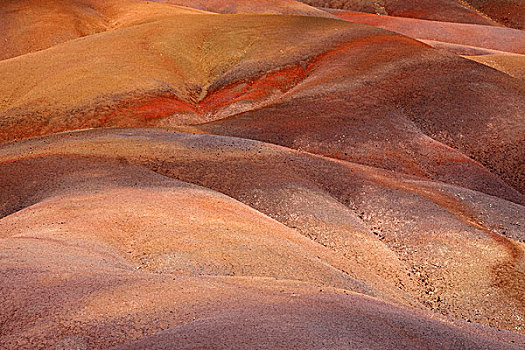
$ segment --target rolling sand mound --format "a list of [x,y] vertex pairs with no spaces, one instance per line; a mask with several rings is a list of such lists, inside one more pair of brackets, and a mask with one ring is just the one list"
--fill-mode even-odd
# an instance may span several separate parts
[[[322,7],[340,10],[365,12],[369,13],[432,20],[439,21],[478,24],[493,25],[498,25],[495,21],[482,12],[472,6],[470,1],[446,0],[419,0],[415,1],[405,0],[300,0],[303,2],[316,7]],[[501,5],[501,2],[496,0],[487,0],[490,2]]]
[[[192,15],[179,15],[171,19],[139,25],[73,41],[38,53],[0,62],[0,71],[6,78],[0,86],[4,99],[0,106],[3,121],[0,127],[0,139],[7,140],[75,129],[99,127],[194,125],[216,120],[220,121],[197,128],[203,131],[252,138],[370,165],[454,183],[497,195],[502,188],[498,180],[481,181],[481,186],[472,182],[464,172],[448,169],[470,163],[466,157],[472,157],[519,190],[523,190],[523,173],[515,172],[523,158],[523,148],[518,146],[523,141],[524,127],[521,121],[524,86],[512,79],[483,66],[449,55],[443,55],[415,41],[377,29],[327,19],[308,17],[219,15],[200,15],[197,23]],[[375,119],[373,134],[368,130],[370,117]],[[126,63],[121,66],[113,64],[116,59]],[[209,32],[210,25],[223,29]],[[327,139],[324,135],[345,134]],[[509,102],[503,106],[490,101]],[[135,45],[129,45],[129,37],[133,37]],[[480,131],[479,125],[491,126]],[[446,146],[458,149],[463,156]],[[272,107],[250,111],[265,106]]]
[[75,0],[71,1],[51,0],[6,0],[0,7],[0,16],[2,20],[0,24],[0,35],[2,42],[0,48],[0,60],[18,56],[28,53],[45,49],[64,42],[98,33],[145,22],[149,22],[180,14],[198,14],[204,12],[193,9],[136,0],[116,0],[111,1],[91,0]]
[[342,12],[336,14],[340,17],[352,22],[370,25],[399,33],[413,38],[418,40],[433,41],[472,46],[481,48],[521,54],[525,53],[525,32],[520,30],[483,25],[430,21],[418,19],[394,17],[390,16],[382,16],[353,12]]
[[525,55],[494,54],[489,55],[469,56],[467,57],[472,60],[486,65],[503,72],[511,76],[524,80],[525,78]]
[[[350,277],[320,260],[316,255],[330,254],[307,239],[229,198],[175,181],[168,181],[155,173],[128,169],[118,163],[105,162],[103,168],[91,159],[51,158],[20,161],[13,167],[8,164],[3,168],[3,183],[11,173],[22,173],[31,176],[27,168],[38,171],[39,176],[48,177],[61,171],[49,164],[59,164],[70,169],[82,168],[81,172],[70,171],[65,173],[65,179],[58,177],[53,180],[67,188],[67,192],[52,195],[37,203],[2,219],[2,235],[5,251],[14,255],[18,261],[26,261],[31,265],[59,259],[57,263],[69,266],[76,256],[48,256],[46,246],[60,244],[71,245],[105,253],[105,255],[124,258],[129,264],[120,263],[115,267],[181,275],[218,275],[265,276],[274,278],[303,280],[347,289],[352,282]],[[26,240],[33,241],[34,250],[40,248],[44,253],[35,259],[33,249],[17,253],[14,249]],[[121,173],[115,176],[109,172],[113,167]],[[94,181],[86,181],[86,176],[92,176]],[[40,182],[39,187],[45,189],[45,184]],[[86,266],[84,261],[74,263]]]
[[[197,129],[205,132],[249,138],[270,142],[323,155],[420,176],[428,177],[495,194],[487,181],[479,188],[475,183],[462,169],[471,162],[465,156],[473,158],[504,179],[518,190],[523,191],[523,174],[514,170],[522,167],[525,127],[522,122],[524,84],[502,74],[451,56],[437,56],[432,52],[413,46],[397,45],[396,38],[390,37],[357,45],[347,51],[337,52],[321,61],[307,78],[287,93],[281,101],[266,108],[246,112],[232,117],[201,125]],[[396,55],[403,65],[381,64],[381,59],[393,61]],[[495,101],[510,102],[500,109]],[[386,45],[392,38],[393,48]],[[368,57],[376,57],[371,63]],[[502,189],[499,183],[494,188]],[[450,147],[460,151],[462,156]]]
[[[427,313],[404,309],[372,299],[325,287],[322,291],[318,288],[297,282],[257,278],[219,277],[190,278],[154,275],[143,273],[72,274],[58,278],[48,273],[36,270],[25,270],[26,279],[13,280],[11,291],[20,293],[20,297],[1,301],[4,310],[14,311],[38,298],[43,301],[29,309],[39,321],[38,325],[29,326],[15,318],[3,326],[14,330],[9,337],[2,339],[6,347],[56,346],[60,348],[90,347],[105,348],[120,344],[122,348],[170,348],[169,343],[183,348],[191,344],[206,348],[233,349],[270,348],[277,349],[305,349],[323,342],[320,337],[338,334],[336,339],[324,339],[327,346],[354,344],[358,348],[367,348],[367,344],[373,344],[377,349],[401,347],[425,348],[436,336],[441,344],[469,348],[504,349],[518,349],[523,338],[508,332],[496,332],[463,323],[457,325],[434,319]],[[2,270],[4,276],[14,276],[13,271]],[[47,287],[43,289],[39,279],[47,280]],[[31,335],[30,339],[17,336],[24,334]],[[297,327],[289,327],[289,321]],[[252,329],[255,322],[259,325]]]
[[[346,289],[409,305],[423,305],[446,314],[499,327],[514,329],[520,322],[512,315],[524,313],[521,270],[524,245],[505,237],[524,242],[525,237],[519,227],[521,206],[479,193],[436,182],[427,182],[351,163],[336,161],[257,142],[223,137],[140,130],[96,131],[66,134],[9,145],[2,150],[4,203],[10,203],[4,213],[17,212],[2,219],[8,237],[14,237],[38,231],[43,238],[53,232],[62,232],[60,240],[93,244],[102,242],[113,247],[113,256],[124,258],[142,270],[160,273],[230,275],[259,275],[308,281],[330,286],[346,285]],[[239,205],[230,211],[223,198],[200,200],[195,192],[209,193],[156,176],[137,166],[145,167],[165,176],[213,189],[236,199],[288,226],[288,230],[274,222],[256,218]],[[266,250],[276,238],[291,245]],[[15,173],[21,174],[20,185],[11,182]],[[110,168],[120,168],[119,175],[107,175]],[[73,216],[61,214],[66,208],[75,208]],[[186,220],[191,226],[199,235],[193,234],[184,227]],[[21,196],[10,195],[9,188],[18,188]],[[332,266],[314,263],[313,256]],[[210,248],[194,251],[194,244]],[[282,258],[270,255],[283,249]],[[193,191],[193,195],[181,195],[181,191]],[[91,159],[106,159],[101,165]],[[315,240],[313,245],[299,235]],[[58,162],[55,153],[62,154],[63,159]],[[229,226],[221,228],[220,222],[228,222]],[[289,256],[291,261],[281,261],[283,256]],[[195,201],[208,205],[199,208]],[[215,214],[220,206],[222,217]],[[488,293],[479,296],[480,288]],[[109,232],[102,237],[96,232]],[[315,252],[311,258],[305,252]],[[92,169],[85,169],[87,161]]]
[[48,48],[64,42],[98,33],[138,24],[150,22],[181,14],[202,14],[208,11],[216,13],[243,14],[278,14],[338,18],[329,13],[293,0],[237,1],[216,0],[212,1],[200,1],[174,0],[166,1],[120,0],[105,1],[99,0],[75,0],[71,1],[53,0],[26,0],[20,1],[6,0],[0,8],[0,16],[3,20],[0,24],[0,35],[2,42],[0,49],[0,60],[18,56]]
[[292,15],[309,16],[335,18],[329,13],[294,0],[260,0],[256,1],[248,0],[153,0],[157,2],[172,4],[199,9],[222,14],[273,14]]
[[[158,349],[193,349],[199,346],[210,346],[216,349],[236,348],[241,349],[281,349],[347,348],[358,349],[398,349],[408,346],[421,349],[432,348],[436,345],[434,339],[439,337],[442,348],[479,348],[494,349],[505,348],[507,345],[489,338],[484,339],[467,331],[456,329],[440,322],[424,320],[401,309],[391,308],[376,301],[357,297],[353,298],[342,298],[338,296],[312,296],[308,295],[288,300],[276,301],[267,305],[247,307],[243,310],[217,312],[210,316],[182,326],[163,331],[134,343],[116,348],[147,349],[154,347]],[[288,324],[294,324],[295,328],[287,328]],[[370,319],[378,319],[378,322],[369,322]],[[303,330],[307,330],[307,335],[303,337]],[[282,339],[292,339],[286,342]]]
[[[39,123],[40,134],[96,126],[135,126],[155,124],[174,125],[206,121],[208,112],[231,114],[252,106],[243,106],[244,99],[257,105],[276,94],[281,94],[295,84],[304,75],[302,65],[329,49],[348,40],[374,35],[378,30],[321,18],[273,16],[235,16],[201,15],[197,22],[192,15],[180,15],[171,19],[108,32],[64,44],[38,53],[0,62],[0,70],[7,79],[1,84],[0,93],[4,98],[0,105],[0,114],[5,116],[0,138],[4,140],[35,135],[35,125]],[[210,91],[229,86],[225,91],[210,97]],[[281,74],[263,74],[284,69]],[[115,60],[123,61],[124,65],[114,65]],[[253,84],[253,78],[263,80],[258,84]],[[173,114],[179,117],[165,119]],[[131,46],[129,37],[134,38]],[[210,30],[212,26],[220,29]]]
[[508,27],[525,30],[525,2],[518,0],[508,0],[504,1],[490,0],[467,0],[466,2],[477,10],[483,13],[502,24]]
[[[515,8],[511,0],[496,10],[493,1],[310,1],[314,5],[340,8],[318,9],[293,0],[144,1],[140,0],[7,0],[0,5],[0,349],[318,349],[516,349],[525,347],[525,288],[525,85],[522,75],[523,32],[502,27],[487,16],[514,27],[520,10],[507,17],[504,11]],[[351,12],[355,7],[385,16]]]

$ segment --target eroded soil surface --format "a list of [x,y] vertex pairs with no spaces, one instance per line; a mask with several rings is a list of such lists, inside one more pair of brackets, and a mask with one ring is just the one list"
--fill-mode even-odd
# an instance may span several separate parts
[[0,349],[522,349],[525,345],[525,39],[521,4],[507,0],[508,14],[493,1],[373,1],[215,0],[211,1],[73,0],[8,0],[0,3]]

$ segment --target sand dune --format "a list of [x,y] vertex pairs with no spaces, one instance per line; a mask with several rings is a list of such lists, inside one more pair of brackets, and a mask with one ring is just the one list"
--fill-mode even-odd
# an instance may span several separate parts
[[300,0],[304,3],[319,7],[325,7],[329,12],[346,11],[356,11],[377,14],[438,21],[501,26],[518,29],[524,29],[525,17],[525,4],[519,0],[508,0],[504,1],[492,0],[420,0],[416,1],[396,0]]
[[[425,348],[436,336],[444,346],[458,345],[468,348],[519,349],[521,339],[509,332],[496,332],[463,323],[458,325],[432,319],[429,314],[401,308],[372,299],[325,287],[322,291],[318,288],[296,282],[261,279],[206,277],[195,278],[167,277],[138,273],[130,274],[87,274],[57,278],[37,270],[25,274],[26,280],[17,279],[11,289],[14,293],[23,291],[22,297],[2,301],[3,310],[15,311],[17,307],[26,307],[33,299],[44,297],[44,302],[29,309],[39,320],[39,325],[29,326],[15,319],[7,327],[15,327],[3,345],[16,347],[36,347],[55,346],[64,348],[83,347],[107,348],[120,343],[122,348],[169,348],[170,344],[182,347],[195,345],[202,347],[247,349],[255,347],[284,349],[292,346],[305,349],[319,344],[321,337],[327,337],[324,344],[332,347],[353,344],[358,348],[366,348],[368,343],[379,349],[410,346]],[[39,279],[47,279],[47,290],[42,288]],[[290,329],[288,321],[297,326]],[[414,337],[407,335],[407,328]],[[152,334],[148,338],[141,334]],[[25,334],[32,337],[18,337]],[[59,325],[56,319],[63,320]],[[337,334],[337,338],[328,338]]]
[[525,291],[525,88],[522,59],[524,40],[522,29],[521,5],[513,0],[372,1],[216,0],[205,1],[85,0],[7,0],[0,5],[0,349],[518,349],[524,347]]
[[2,19],[0,26],[0,35],[3,41],[0,47],[0,60],[18,56],[52,47],[58,44],[79,38],[136,24],[155,21],[167,17],[180,14],[198,14],[204,12],[195,9],[135,0],[115,0],[111,1],[91,0],[75,0],[71,1],[51,0],[25,0],[21,1],[7,0],[0,8],[0,15]]
[[307,5],[295,0],[261,0],[257,1],[245,0],[152,0],[156,2],[171,4],[194,8],[222,14],[269,14],[292,15],[309,16],[335,18],[336,17],[327,12]]
[[472,46],[484,49],[496,50],[505,52],[522,54],[525,53],[525,32],[515,29],[498,27],[485,25],[456,23],[389,16],[380,16],[355,12],[339,12],[338,16],[352,22],[370,25],[396,32],[419,40],[428,40],[455,44]]
[[[2,140],[34,136],[67,130],[97,127],[196,125],[216,120],[220,121],[197,128],[216,133],[254,138],[379,167],[445,180],[451,173],[435,168],[437,163],[418,164],[418,153],[452,154],[446,158],[463,157],[446,147],[452,147],[480,162],[516,188],[522,190],[522,174],[513,171],[521,163],[523,149],[515,146],[522,142],[523,130],[520,113],[524,86],[487,68],[457,57],[440,54],[413,40],[369,27],[314,17],[200,15],[198,24],[191,15],[179,15],[172,19],[130,27],[70,42],[39,53],[0,62],[0,70],[6,79],[0,86],[4,99],[0,112],[4,116],[0,131]],[[323,122],[335,119],[345,120],[340,124],[326,124],[328,134],[333,125],[341,132],[359,134],[344,140],[337,137],[319,146],[320,133],[312,134]],[[263,127],[263,118],[257,117],[258,128],[236,129],[235,123],[243,123],[250,110],[257,114],[279,119]],[[309,113],[313,110],[332,110],[326,118],[313,118],[294,125],[301,114]],[[400,141],[387,148],[377,146],[389,138],[397,127]],[[364,132],[372,116],[376,116],[376,137]],[[224,33],[210,33],[206,28],[210,25],[224,26]],[[489,101],[496,98],[510,103],[504,107]],[[492,126],[483,133],[478,130],[479,124]],[[384,151],[394,149],[403,161]],[[112,64],[116,58],[126,63],[122,66]],[[135,38],[136,45],[128,45],[128,37]],[[442,143],[426,146],[432,142],[426,135]],[[459,117],[465,120],[459,125],[455,122]],[[459,73],[464,77],[462,81],[455,79]],[[292,123],[290,128],[282,128],[287,123]],[[349,110],[354,118],[346,118]]]
[[[351,163],[336,161],[258,142],[223,137],[143,130],[119,130],[74,133],[16,143],[2,149],[4,194],[5,214],[24,208],[2,220],[10,237],[42,227],[57,226],[53,213],[62,213],[66,205],[79,213],[70,219],[62,214],[60,229],[68,240],[81,238],[113,243],[119,252],[147,271],[183,274],[260,275],[304,280],[348,289],[409,305],[423,304],[448,314],[506,328],[520,321],[512,318],[515,308],[522,309],[523,292],[519,275],[524,246],[503,236],[501,232],[518,241],[525,241],[519,226],[521,206],[486,195],[437,182],[427,182]],[[172,182],[136,167],[141,166],[171,178],[202,186],[228,195],[273,218],[293,230],[276,227],[259,230],[264,221],[256,218],[236,222],[249,215],[213,200],[201,200],[222,210],[208,208],[207,215],[200,215],[195,204],[176,204],[187,197],[195,198],[197,194],[164,194],[164,199],[159,198],[166,190],[142,189],[151,185],[146,179],[151,176],[165,188]],[[276,252],[283,249],[291,260],[286,262],[264,250],[258,251],[260,232],[271,232],[262,246],[270,247],[274,238],[295,244],[271,249]],[[312,261],[300,268],[300,247],[329,263],[336,270],[316,273]],[[240,219],[224,218],[230,228],[222,234],[214,215],[215,211],[235,214]],[[192,230],[212,234],[195,237],[181,225],[190,214]],[[237,240],[233,226],[243,231],[245,248],[231,248]],[[119,168],[119,177],[98,169],[96,159],[104,160],[102,169]],[[131,225],[120,224],[103,238],[94,233],[103,232],[124,218]],[[8,183],[14,173],[23,174],[21,184]],[[191,253],[191,241],[210,248]],[[191,214],[165,206],[149,205],[149,201],[187,209]],[[77,198],[65,196],[62,187],[74,193],[89,192]],[[317,242],[317,247],[297,237],[298,233]],[[10,195],[8,188],[17,188],[21,196]],[[120,182],[134,186],[113,189]],[[250,256],[236,255],[246,249],[250,252]],[[181,217],[163,214],[177,211]],[[487,291],[487,295],[478,295],[479,288]],[[86,174],[97,174],[86,182]],[[56,160],[56,151],[65,158]],[[471,309],[481,310],[478,315],[471,313]],[[183,236],[167,236],[174,231]],[[257,266],[258,270],[250,272],[250,266]],[[197,191],[190,186],[182,191]],[[476,244],[466,244],[466,240],[474,240]],[[8,199],[22,198],[22,203]],[[283,265],[294,267],[290,270],[283,269]],[[126,237],[132,240],[122,246]],[[29,148],[31,157],[24,156]],[[130,198],[141,198],[137,203]]]
[[525,55],[494,54],[486,55],[470,56],[466,57],[472,60],[486,65],[496,69],[516,78],[521,79],[525,79]]
[[[334,12],[338,10],[349,11],[357,11],[376,14],[440,21],[477,24],[494,25],[498,25],[494,18],[490,18],[488,15],[472,5],[474,1],[442,0],[420,0],[416,1],[398,0],[304,0],[300,1],[315,6],[330,9]],[[493,0],[489,0],[485,2],[496,4],[501,4],[501,2]]]
[[467,0],[467,3],[478,11],[483,13],[502,24],[508,27],[525,30],[525,4],[519,0],[498,1],[490,0]]
[[[135,26],[77,40],[38,53],[0,62],[2,74],[6,79],[0,88],[3,98],[0,112],[8,118],[2,129],[2,139],[35,136],[34,124],[40,123],[40,134],[86,127],[158,124],[177,125],[205,121],[207,112],[225,109],[225,113],[231,114],[243,109],[242,101],[255,98],[256,105],[292,86],[303,75],[301,65],[346,40],[374,35],[377,30],[337,21],[318,18],[273,16],[199,16],[199,22],[192,16],[179,15],[169,20]],[[228,86],[226,91],[206,100],[210,92]],[[259,85],[251,86],[246,83],[255,79],[262,81]],[[161,120],[169,115],[182,115],[171,120]],[[221,31],[209,31],[210,26],[221,27]],[[114,59],[121,59],[124,65],[114,65]],[[283,74],[263,75],[283,69]],[[239,103],[231,103],[231,98],[237,98]],[[130,37],[134,37],[132,46],[129,42]]]

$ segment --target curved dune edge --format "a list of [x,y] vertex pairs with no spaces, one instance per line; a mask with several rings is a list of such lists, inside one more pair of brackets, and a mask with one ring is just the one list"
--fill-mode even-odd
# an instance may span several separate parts
[[[157,119],[180,113],[182,118],[174,118],[173,124],[210,120],[207,114],[225,109],[226,114],[236,113],[236,104],[243,108],[243,101],[256,105],[286,91],[305,75],[305,65],[317,56],[349,40],[370,37],[381,31],[330,19],[286,16],[236,15],[199,15],[201,20],[195,21],[193,15],[178,15],[169,19],[121,29],[72,41],[40,52],[0,62],[0,69],[7,78],[0,87],[0,91],[5,98],[0,103],[1,113],[7,117],[7,126],[14,129],[1,133],[2,139],[31,136],[27,119],[31,120],[30,125],[41,121],[40,131],[45,133],[97,126],[123,126],[139,123],[156,123]],[[209,31],[211,25],[222,29],[221,36]],[[122,66],[113,65],[115,59],[125,62]],[[208,94],[221,89],[216,95],[207,99]],[[133,45],[129,44],[129,37],[134,38]],[[82,112],[85,116],[71,117]]]
[[426,40],[420,39],[418,40],[436,49],[440,50],[467,58],[468,56],[487,55],[497,54],[508,55],[518,55],[520,54],[509,53],[507,52],[473,46],[469,45],[465,45],[439,41],[431,40]]
[[525,79],[525,55],[515,55],[503,54],[500,53],[498,54],[468,56],[464,57],[483,64],[503,72],[513,77],[523,80]]
[[[519,146],[523,126],[520,122],[523,88],[515,80],[481,65],[438,52],[417,41],[376,28],[322,18],[282,16],[242,15],[198,15],[203,20],[196,23],[192,15],[180,15],[170,19],[121,29],[69,42],[44,51],[0,62],[0,71],[7,76],[0,89],[7,97],[0,104],[3,122],[0,128],[0,138],[6,140],[92,127],[130,127],[159,126],[172,127],[201,124],[194,130],[257,139],[325,155],[429,178],[458,184],[516,201],[518,195],[502,184],[499,177],[519,191],[523,191],[523,174],[513,171],[519,165],[522,151]],[[471,181],[445,169],[450,164],[455,167],[479,167],[473,160],[480,163],[493,174],[481,173],[489,179],[466,185]],[[362,139],[370,118],[375,118],[383,136],[367,140]],[[337,133],[346,132],[345,140],[332,138],[326,143],[316,129],[333,135],[335,124]],[[244,128],[245,119],[258,114],[257,127]],[[220,37],[207,29],[210,24],[224,29]],[[392,131],[398,140],[390,151]],[[117,58],[127,63],[118,67],[112,63]],[[315,119],[305,117],[313,110],[317,110]],[[489,97],[498,99],[502,104],[489,103]],[[431,154],[438,162],[429,161],[424,154]],[[135,38],[134,45],[127,44],[130,36]],[[460,72],[464,78],[461,82],[455,79]],[[330,115],[323,117],[322,110],[330,110]],[[376,143],[389,143],[388,147],[379,147]],[[362,96],[368,96],[366,104],[362,102]]]
[[303,2],[315,6],[325,8],[328,12],[355,11],[384,15],[437,21],[498,26],[504,26],[517,29],[523,29],[525,24],[525,6],[521,0],[514,0],[503,1],[495,0],[420,0],[416,1],[398,0],[300,0]]
[[337,18],[327,12],[305,4],[299,1],[293,0],[260,0],[256,1],[244,0],[191,0],[153,0],[156,2],[183,6],[223,14],[269,14],[292,15],[320,17],[333,18]]
[[[519,276],[523,262],[523,234],[519,227],[521,206],[479,193],[435,182],[426,182],[355,164],[333,160],[254,141],[209,135],[199,135],[150,130],[97,130],[63,134],[8,144],[1,150],[4,215],[9,215],[0,221],[13,238],[46,228],[38,237],[61,232],[65,239],[97,247],[95,251],[118,249],[111,256],[128,260],[115,265],[140,266],[139,270],[178,274],[259,275],[302,280],[329,286],[342,287],[402,304],[423,306],[450,315],[509,329],[519,326],[519,319],[512,319],[517,312],[523,312],[523,292]],[[274,248],[274,253],[284,249],[298,252],[291,262],[283,263],[259,244],[256,232],[264,233],[248,222],[263,222],[263,219],[242,219],[243,225],[233,225],[232,218],[220,220],[232,224],[230,231],[221,231],[213,208],[199,219],[197,207],[193,210],[196,224],[202,221],[203,232],[217,232],[209,236],[195,236],[192,240],[213,248],[208,254],[192,253],[188,242],[182,245],[184,254],[178,253],[177,240],[167,244],[161,237],[173,230],[184,232],[184,210],[179,219],[165,221],[163,211],[172,211],[165,205],[188,206],[192,187],[180,189],[187,195],[171,195],[169,177],[209,188],[236,199],[283,224],[272,229],[273,235],[283,231],[282,239],[302,248]],[[234,250],[212,240],[220,236],[249,248],[252,257],[242,255],[246,248]],[[239,241],[232,227],[243,230],[256,240]],[[490,292],[491,302],[487,303],[487,295],[478,295],[479,288]],[[267,236],[264,246],[270,246],[275,238]],[[13,180],[14,173],[23,174],[22,180]],[[122,245],[122,238],[130,236],[133,240]],[[171,204],[149,205],[150,201]],[[135,204],[130,198],[144,198]],[[157,176],[147,168],[168,177]],[[479,262],[475,265],[470,264],[470,258]],[[225,204],[213,204],[225,210]],[[78,208],[70,214],[66,208]],[[18,195],[8,189],[18,189]],[[473,314],[472,309],[484,311]]]
[[477,47],[481,49],[487,49],[520,54],[525,54],[525,34],[522,30],[475,24],[469,24],[438,21],[432,21],[420,19],[368,14],[356,12],[337,12],[337,16],[352,22],[370,25],[402,34],[415,39],[422,40],[428,40]]
[[[74,347],[91,346],[99,349],[122,344],[121,348],[167,348],[197,345],[216,348],[273,348],[284,349],[292,347],[306,349],[324,342],[331,346],[354,344],[358,348],[388,348],[413,346],[415,340],[422,347],[434,345],[437,338],[441,344],[460,344],[465,347],[495,349],[518,349],[524,338],[509,333],[492,331],[473,324],[460,323],[452,324],[445,320],[437,320],[427,313],[401,308],[348,292],[324,287],[320,288],[298,282],[255,278],[228,278],[208,277],[192,278],[155,276],[142,273],[94,275],[59,277],[37,271],[26,280],[19,280],[32,288],[25,301],[38,295],[45,296],[48,303],[35,304],[34,311],[40,313],[38,326],[21,328],[32,337],[29,342],[17,337],[19,330],[4,340],[4,344]],[[40,288],[35,278],[48,279],[48,291]],[[2,301],[3,306],[9,309],[13,306]],[[187,342],[190,334],[195,336]]]
[[338,18],[326,12],[293,0],[241,1],[237,0],[233,7],[231,1],[227,2],[220,0],[199,2],[182,0],[160,1],[130,0],[120,0],[111,2],[98,0],[76,0],[65,2],[57,0],[29,0],[22,2],[9,1],[0,8],[0,16],[4,19],[0,29],[0,35],[3,41],[0,50],[0,60],[3,60],[46,49],[75,39],[113,30],[156,21],[178,15],[219,13],[226,14],[262,14],[307,16],[333,18]]
[[159,20],[160,19],[183,14],[205,14],[205,11],[173,5],[152,3],[140,0],[121,0],[112,2],[97,0],[74,0],[65,2],[56,0],[30,0],[21,2],[9,1],[0,7],[0,15],[3,21],[0,32],[3,41],[0,51],[0,60],[3,60],[46,49],[68,41],[116,29]]

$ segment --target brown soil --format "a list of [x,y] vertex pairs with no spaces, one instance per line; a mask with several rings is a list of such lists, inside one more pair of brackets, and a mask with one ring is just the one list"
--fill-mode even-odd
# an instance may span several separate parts
[[[486,14],[471,5],[474,1],[454,0],[419,0],[415,1],[405,0],[300,0],[313,6],[328,8],[337,10],[356,11],[383,15],[387,15],[411,18],[417,18],[437,21],[478,24],[491,25],[499,25],[495,19],[490,17]],[[487,0],[487,2],[494,4],[500,4],[499,0]]]
[[445,42],[447,43],[471,46],[483,49],[495,50],[505,52],[522,54],[525,53],[525,32],[520,30],[485,25],[456,23],[407,18],[388,16],[380,16],[356,12],[340,12],[336,15],[352,22],[370,25],[405,35],[419,40]]

